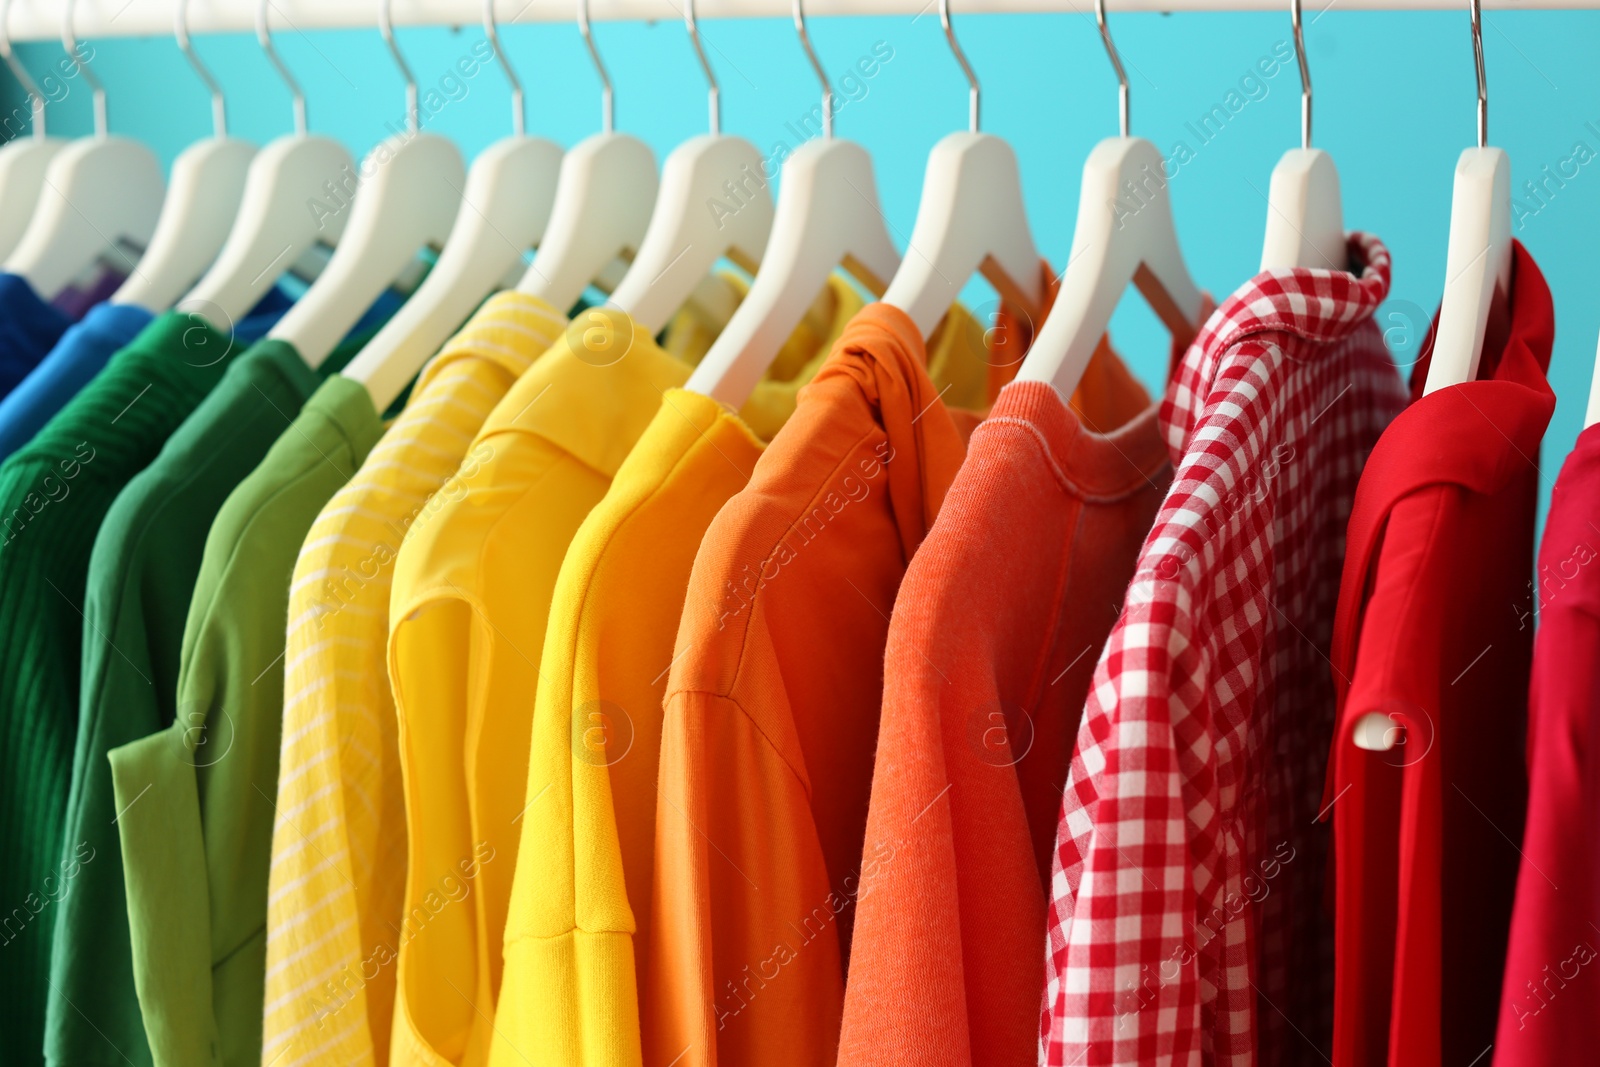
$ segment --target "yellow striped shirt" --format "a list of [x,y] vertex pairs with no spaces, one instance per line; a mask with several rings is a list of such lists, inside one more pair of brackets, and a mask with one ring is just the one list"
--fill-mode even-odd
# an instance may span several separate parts
[[404,538],[436,517],[443,503],[463,494],[480,466],[469,453],[475,435],[499,399],[566,326],[565,316],[533,296],[508,291],[492,297],[428,365],[403,410],[352,480],[324,507],[301,549],[292,581],[285,660],[285,705],[270,882],[262,1063],[271,1067],[388,1062],[398,954],[404,937],[403,904],[407,843],[395,710],[385,666],[392,565]]

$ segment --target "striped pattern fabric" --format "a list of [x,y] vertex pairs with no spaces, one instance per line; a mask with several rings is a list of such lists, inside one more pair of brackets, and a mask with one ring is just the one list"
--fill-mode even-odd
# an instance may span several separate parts
[[476,469],[468,448],[483,421],[516,379],[565,329],[566,317],[535,297],[510,291],[493,296],[427,366],[407,405],[349,484],[332,498],[310,530],[297,562],[291,587],[285,660],[285,704],[270,882],[262,1061],[266,1065],[386,1063],[395,994],[395,966],[406,929],[401,913],[406,866],[406,830],[394,704],[385,667],[392,565],[405,536],[437,513],[440,498],[462,492]]

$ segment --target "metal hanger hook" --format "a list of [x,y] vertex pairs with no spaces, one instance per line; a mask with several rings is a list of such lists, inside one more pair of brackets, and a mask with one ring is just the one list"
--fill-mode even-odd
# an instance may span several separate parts
[[209,70],[200,59],[193,47],[188,30],[186,17],[188,0],[177,0],[174,30],[179,48],[209,91],[211,99],[214,135],[219,140],[227,137],[226,104],[222,89]]
[[45,99],[38,85],[14,54],[10,37],[8,23],[11,0],[0,0],[0,55],[29,96],[32,113],[32,136],[42,141],[46,136],[45,109]]
[[62,44],[75,66],[92,90],[95,136],[104,137],[108,135],[107,105],[104,87],[79,51],[79,43],[76,37],[74,27],[75,0],[65,0],[63,5]]
[[1095,12],[1098,29],[1119,83],[1119,109],[1120,135],[1125,138],[1130,136],[1130,91],[1128,78],[1113,41],[1106,21],[1105,0],[1095,0]]
[[520,137],[525,134],[525,115],[523,87],[501,46],[498,34],[494,4],[495,0],[484,0],[483,24],[487,40],[498,63],[505,74],[511,88],[513,115],[513,135]]
[[420,116],[418,88],[413,74],[398,47],[393,31],[391,11],[391,0],[379,0],[379,25],[380,31],[405,82],[407,107],[407,127],[409,133],[416,134],[420,127]]
[[1302,149],[1311,148],[1312,116],[1312,84],[1304,42],[1302,19],[1302,0],[1291,0],[1291,15],[1294,43],[1302,87],[1301,100],[1301,121]]
[[304,136],[308,133],[306,100],[302,89],[278,54],[273,44],[268,23],[268,8],[271,0],[258,0],[256,11],[256,33],[258,42],[277,72],[289,89],[292,97],[295,135]]
[[1487,129],[1488,99],[1482,35],[1482,23],[1481,0],[1470,0],[1471,30],[1475,59],[1477,86],[1477,127],[1478,147],[1482,148],[1487,146]]
[[953,29],[950,11],[950,0],[939,0],[939,13],[942,26],[949,45],[969,84],[969,130],[973,133],[980,133],[980,85],[975,73],[957,39]]
[[714,135],[720,134],[720,90],[716,77],[705,53],[698,29],[695,13],[695,0],[685,0],[685,22],[691,42],[708,83],[709,132]]
[[833,92],[828,78],[809,38],[803,7],[803,0],[793,0],[792,10],[795,26],[808,59],[822,86],[822,126],[824,139],[833,139]]
[[614,94],[611,80],[594,41],[590,24],[588,8],[588,0],[578,0],[578,27],[602,84],[602,129],[604,133],[612,133],[614,128]]

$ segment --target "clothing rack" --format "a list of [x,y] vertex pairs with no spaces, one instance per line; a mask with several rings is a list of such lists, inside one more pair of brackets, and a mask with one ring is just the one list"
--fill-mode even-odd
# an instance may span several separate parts
[[[75,29],[80,39],[171,35],[173,27],[172,0],[82,0],[75,6]],[[273,0],[273,23],[285,29],[373,27],[377,20],[376,0]],[[1141,12],[1177,13],[1238,11],[1286,14],[1287,4],[1283,0],[1107,0],[1112,13]],[[808,0],[804,7],[807,17],[870,15],[938,18],[935,0]],[[395,25],[450,25],[478,23],[482,7],[474,0],[399,0],[392,6]],[[254,27],[255,4],[247,0],[196,0],[190,5],[189,28],[194,33],[251,32]],[[60,40],[62,4],[57,0],[15,0],[10,16],[11,37],[17,41]],[[682,21],[682,0],[592,0],[590,18],[595,21]],[[1093,21],[1091,0],[961,0],[957,14],[1076,13]],[[1309,22],[1325,11],[1383,10],[1450,11],[1467,15],[1465,0],[1307,0],[1305,15]],[[700,0],[695,9],[698,19],[745,18],[789,18],[792,13],[792,0]],[[499,15],[504,22],[567,22],[575,20],[574,0],[498,0]],[[1600,0],[1484,0],[1482,7],[1488,11],[1600,9]]]

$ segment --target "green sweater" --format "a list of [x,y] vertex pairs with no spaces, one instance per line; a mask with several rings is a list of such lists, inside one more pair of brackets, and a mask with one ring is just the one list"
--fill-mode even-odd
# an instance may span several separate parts
[[[234,355],[228,338],[190,316],[170,312],[155,319],[25,445],[0,465],[0,642],[0,855],[0,907],[7,909],[0,919],[0,1064],[39,1064],[43,1042],[52,937],[60,916],[90,870],[116,858],[116,842],[64,836],[77,726],[86,575],[100,520],[129,480],[153,460],[164,442],[220,379]],[[103,1041],[85,1062],[128,1063]],[[127,1054],[136,1066],[144,1050],[129,1048]],[[67,1023],[94,1033],[78,1018]]]
[[364,385],[337,376],[324,383],[256,469],[230,494],[211,526],[184,631],[177,696],[179,715],[166,729],[111,751],[133,949],[134,975],[148,1039],[157,1065],[258,1064],[261,1056],[268,884],[277,787],[289,587],[301,545],[324,505],[351,478],[384,429]]
[[225,498],[259,463],[326,374],[339,370],[370,335],[371,330],[341,345],[315,373],[288,343],[266,338],[234,358],[221,380],[143,472],[131,480],[107,513],[93,544],[83,611],[83,647],[78,732],[61,856],[82,840],[95,850],[61,905],[55,929],[47,1003],[45,1054],[50,1064],[118,1066],[153,1062],[137,1000],[118,825],[126,813],[115,801],[108,751],[163,729],[179,717],[176,698],[183,631],[209,528]]

